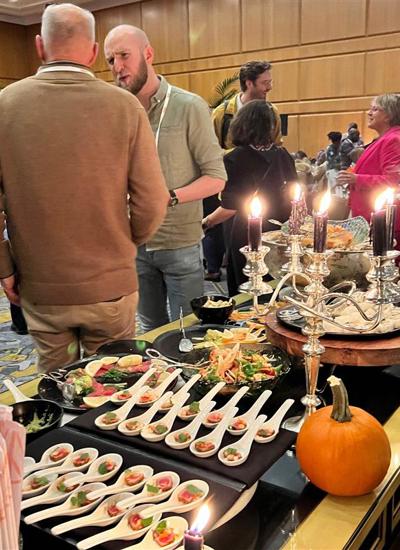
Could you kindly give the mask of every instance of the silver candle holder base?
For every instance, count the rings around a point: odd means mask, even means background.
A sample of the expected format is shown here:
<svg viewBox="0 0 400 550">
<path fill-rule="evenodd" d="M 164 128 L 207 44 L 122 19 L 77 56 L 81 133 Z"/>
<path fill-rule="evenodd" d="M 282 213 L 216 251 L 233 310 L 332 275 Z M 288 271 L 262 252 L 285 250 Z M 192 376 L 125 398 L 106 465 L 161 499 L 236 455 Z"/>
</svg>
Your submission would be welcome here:
<svg viewBox="0 0 400 550">
<path fill-rule="evenodd" d="M 400 254 L 398 250 L 390 250 L 386 255 L 378 256 L 370 255 L 371 267 L 365 278 L 371 283 L 366 293 L 367 300 L 380 304 L 396 303 L 400 302 L 400 288 L 398 284 L 394 282 L 399 276 L 399 269 L 396 265 L 395 260 Z"/>
<path fill-rule="evenodd" d="M 256 251 L 252 250 L 246 245 L 239 250 L 246 258 L 246 264 L 242 272 L 248 277 L 248 281 L 240 285 L 239 292 L 244 293 L 249 293 L 255 296 L 260 296 L 266 294 L 271 294 L 273 291 L 272 287 L 267 283 L 263 281 L 263 277 L 268 274 L 269 270 L 265 263 L 264 258 L 270 250 L 270 248 L 266 246 L 262 246 Z"/>
<path fill-rule="evenodd" d="M 294 235 L 290 234 L 288 238 L 289 245 L 284 254 L 289 257 L 289 261 L 282 266 L 281 270 L 285 273 L 302 273 L 304 269 L 301 259 L 305 253 L 301 244 L 301 240 L 303 236 L 299 234 Z"/>
</svg>

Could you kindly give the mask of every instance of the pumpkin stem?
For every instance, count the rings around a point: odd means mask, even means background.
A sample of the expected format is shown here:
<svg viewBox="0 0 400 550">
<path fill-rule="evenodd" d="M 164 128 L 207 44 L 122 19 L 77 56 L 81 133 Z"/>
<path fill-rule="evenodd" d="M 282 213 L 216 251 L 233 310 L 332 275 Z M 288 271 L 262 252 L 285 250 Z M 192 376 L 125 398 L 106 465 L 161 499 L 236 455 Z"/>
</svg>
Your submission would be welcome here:
<svg viewBox="0 0 400 550">
<path fill-rule="evenodd" d="M 328 379 L 332 391 L 333 399 L 333 407 L 331 415 L 331 418 L 341 423 L 351 421 L 352 414 L 349 407 L 349 403 L 347 391 L 341 379 L 336 377 L 332 375 Z"/>
</svg>

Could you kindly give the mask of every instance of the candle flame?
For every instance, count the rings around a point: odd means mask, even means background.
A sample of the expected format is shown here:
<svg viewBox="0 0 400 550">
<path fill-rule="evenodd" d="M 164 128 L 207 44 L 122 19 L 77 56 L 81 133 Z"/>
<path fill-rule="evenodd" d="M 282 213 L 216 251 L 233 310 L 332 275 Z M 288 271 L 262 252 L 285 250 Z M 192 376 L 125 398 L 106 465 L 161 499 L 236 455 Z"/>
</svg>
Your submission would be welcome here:
<svg viewBox="0 0 400 550">
<path fill-rule="evenodd" d="M 294 186 L 294 199 L 295 201 L 299 201 L 301 197 L 301 187 L 297 182 Z"/>
<path fill-rule="evenodd" d="M 377 211 L 381 210 L 387 201 L 387 191 L 386 191 L 382 193 L 376 198 L 375 205 L 375 211 Z"/>
<path fill-rule="evenodd" d="M 262 205 L 260 199 L 256 195 L 252 200 L 250 204 L 250 213 L 251 217 L 255 218 L 260 217 L 262 210 Z"/>
<path fill-rule="evenodd" d="M 197 516 L 191 528 L 190 529 L 191 532 L 195 532 L 200 533 L 204 528 L 208 522 L 210 517 L 210 512 L 208 507 L 206 504 L 202 506 L 201 507 Z"/>
<path fill-rule="evenodd" d="M 386 191 L 386 204 L 389 205 L 393 205 L 394 199 L 394 191 L 393 189 L 389 187 Z"/>
<path fill-rule="evenodd" d="M 322 214 L 326 213 L 329 207 L 331 199 L 331 195 L 329 189 L 323 196 L 320 203 L 319 212 L 317 213 Z"/>
</svg>

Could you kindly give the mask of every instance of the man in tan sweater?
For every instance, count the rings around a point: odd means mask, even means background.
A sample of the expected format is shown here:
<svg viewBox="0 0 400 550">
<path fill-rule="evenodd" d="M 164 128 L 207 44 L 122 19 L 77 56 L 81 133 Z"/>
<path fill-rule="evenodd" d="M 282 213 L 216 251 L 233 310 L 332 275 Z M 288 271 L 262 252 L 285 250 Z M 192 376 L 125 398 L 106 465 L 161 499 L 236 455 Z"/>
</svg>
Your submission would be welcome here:
<svg viewBox="0 0 400 550">
<path fill-rule="evenodd" d="M 144 109 L 132 94 L 97 79 L 89 68 L 95 60 L 97 52 L 93 14 L 70 4 L 60 4 L 47 7 L 43 16 L 41 35 L 36 37 L 37 50 L 43 62 L 36 75 L 8 86 L 0 95 L 0 223 L 7 227 L 10 240 L 0 242 L 0 280 L 11 303 L 22 304 L 29 330 L 37 345 L 40 371 L 48 371 L 78 359 L 81 345 L 86 354 L 91 354 L 103 343 L 116 339 L 133 337 L 138 285 L 135 264 L 136 248 L 146 242 L 155 233 L 165 216 L 169 195 L 162 175 L 151 129 Z"/>
</svg>

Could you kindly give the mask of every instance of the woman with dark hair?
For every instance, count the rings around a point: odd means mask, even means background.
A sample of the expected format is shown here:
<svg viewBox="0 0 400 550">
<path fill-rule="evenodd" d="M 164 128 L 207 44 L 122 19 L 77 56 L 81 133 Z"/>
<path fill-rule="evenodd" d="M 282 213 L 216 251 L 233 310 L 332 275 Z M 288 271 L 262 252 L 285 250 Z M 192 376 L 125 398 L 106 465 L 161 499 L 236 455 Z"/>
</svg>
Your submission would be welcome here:
<svg viewBox="0 0 400 550">
<path fill-rule="evenodd" d="M 247 243 L 247 223 L 249 203 L 255 192 L 259 196 L 264 206 L 263 231 L 277 229 L 265 218 L 273 218 L 283 222 L 288 219 L 290 212 L 290 197 L 285 184 L 296 180 L 297 176 L 293 159 L 285 149 L 274 144 L 271 137 L 273 133 L 273 111 L 269 103 L 262 100 L 253 100 L 244 105 L 235 116 L 231 125 L 231 137 L 236 148 L 223 157 L 228 177 L 221 199 L 221 206 L 203 219 L 203 226 L 205 230 L 234 217 L 230 237 L 227 244 L 228 254 L 228 288 L 230 296 L 237 294 L 239 285 L 247 280 L 242 271 L 246 261 L 239 249 Z"/>
</svg>

